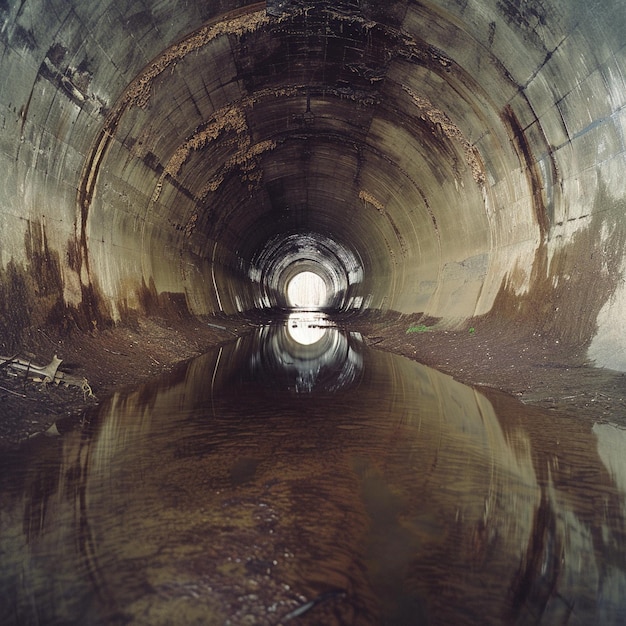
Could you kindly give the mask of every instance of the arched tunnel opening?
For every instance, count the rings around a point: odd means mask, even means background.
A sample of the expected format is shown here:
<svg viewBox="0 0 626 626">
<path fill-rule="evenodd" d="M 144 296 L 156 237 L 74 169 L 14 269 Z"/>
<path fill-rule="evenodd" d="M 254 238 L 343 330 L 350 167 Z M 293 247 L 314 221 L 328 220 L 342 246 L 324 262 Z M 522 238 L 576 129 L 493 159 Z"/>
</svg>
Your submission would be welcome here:
<svg viewBox="0 0 626 626">
<path fill-rule="evenodd" d="M 504 593 L 508 604 L 492 623 L 566 623 L 576 604 L 564 581 L 573 554 L 587 554 L 624 598 L 624 570 L 598 556 L 611 541 L 622 550 L 626 467 L 623 463 L 626 385 L 626 15 L 623 0 L 312 0 L 212 0 L 197 2 L 146 0 L 0 0 L 0 166 L 0 446 L 13 452 L 25 445 L 34 459 L 47 458 L 40 433 L 90 432 L 86 413 L 103 405 L 91 461 L 81 443 L 68 443 L 63 455 L 68 483 L 125 451 L 126 441 L 152 428 L 139 400 L 179 416 L 189 399 L 176 385 L 185 379 L 213 419 L 245 404 L 243 389 L 257 378 L 274 390 L 283 385 L 300 398 L 316 389 L 326 398 L 358 384 L 362 395 L 340 405 L 344 411 L 373 411 L 379 394 L 400 417 L 396 429 L 367 440 L 375 451 L 382 440 L 398 451 L 423 435 L 424 485 L 439 471 L 439 450 L 449 428 L 466 457 L 476 456 L 480 437 L 489 442 L 493 471 L 449 480 L 446 493 L 456 496 L 491 485 L 483 503 L 447 508 L 450 536 L 464 536 L 469 572 L 507 533 L 523 547 Z M 393 542 L 367 544 L 380 578 L 403 584 L 380 554 L 394 553 L 393 564 L 417 578 L 421 566 L 397 556 L 408 544 L 413 550 L 437 524 L 435 514 L 405 521 L 403 482 L 385 484 L 386 459 L 367 466 L 359 451 L 340 473 L 346 494 L 363 494 L 360 524 L 371 529 L 393 520 Z M 357 593 L 340 577 L 330 590 L 314 583 L 305 595 L 284 599 L 287 620 L 335 611 L 335 623 L 375 623 L 373 604 L 350 604 Z M 586 458 L 606 492 L 589 497 L 621 512 L 594 525 L 595 505 L 576 490 L 556 447 Z M 223 475 L 219 462 L 207 482 L 222 492 L 252 483 L 265 464 L 250 451 Z M 387 624 L 427 623 L 425 604 L 388 590 L 379 601 L 396 607 Z M 528 492 L 523 521 L 494 522 L 495 512 L 519 501 L 506 493 L 508 471 Z M 150 582 L 158 597 L 195 600 L 206 591 L 180 583 Z M 253 579 L 251 592 L 279 556 L 223 566 Z M 623 624 L 626 608 L 599 583 L 608 600 L 593 618 Z M 120 396 L 122 386 L 145 382 L 166 371 L 175 377 L 161 389 Z M 358 416 L 332 431 L 346 450 L 362 436 Z M 304 429 L 305 457 L 317 447 L 337 459 L 332 439 Z M 47 511 L 45 500 L 24 517 L 28 545 Z M 278 452 L 266 432 L 257 445 L 279 460 L 297 446 L 289 439 Z M 494 415 L 501 409 L 517 415 L 512 396 L 532 412 L 503 426 Z M 381 349 L 390 361 L 370 366 L 370 348 Z M 90 537 L 81 544 L 86 567 L 94 564 Z M 331 507 L 331 490 L 323 482 L 316 497 Z M 457 423 L 451 417 L 461 398 L 469 407 Z M 158 467 L 161 457 L 141 452 L 140 461 Z M 195 445 L 190 437 L 175 453 L 182 459 Z M 428 407 L 418 424 L 415 395 Z M 240 623 L 279 623 L 253 615 Z M 266 474 L 267 493 L 282 477 Z M 277 320 L 285 325 L 276 335 L 265 329 Z M 228 452 L 215 454 L 225 468 L 232 460 Z M 218 419 L 219 443 L 230 433 Z M 264 530 L 277 522 L 268 512 Z M 257 356 L 243 358 L 243 344 Z M 321 418 L 312 402 L 311 420 Z"/>
<path fill-rule="evenodd" d="M 337 313 L 362 308 L 362 297 L 353 295 L 362 280 L 363 270 L 358 258 L 347 246 L 343 246 L 329 238 L 313 233 L 279 235 L 265 244 L 260 254 L 255 255 L 253 266 L 249 274 L 253 281 L 257 281 L 260 294 L 257 298 L 263 309 L 280 309 L 303 308 L 323 309 Z"/>
</svg>

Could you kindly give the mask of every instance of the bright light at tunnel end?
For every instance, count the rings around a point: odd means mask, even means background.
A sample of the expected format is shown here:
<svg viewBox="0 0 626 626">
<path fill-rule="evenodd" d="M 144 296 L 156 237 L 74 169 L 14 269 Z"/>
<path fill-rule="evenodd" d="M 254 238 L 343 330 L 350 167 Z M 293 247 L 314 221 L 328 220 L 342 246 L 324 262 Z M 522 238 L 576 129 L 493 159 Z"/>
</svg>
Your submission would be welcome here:
<svg viewBox="0 0 626 626">
<path fill-rule="evenodd" d="M 353 307 L 357 297 L 362 289 L 363 269 L 359 256 L 349 247 L 318 233 L 293 233 L 287 236 L 277 234 L 253 256 L 248 275 L 259 290 L 259 302 L 263 308 L 321 311 L 343 311 Z"/>
<path fill-rule="evenodd" d="M 309 271 L 303 271 L 294 275 L 288 282 L 286 291 L 288 304 L 291 308 L 306 309 L 314 310 L 324 308 L 328 302 L 328 295 L 326 285 L 323 279 L 316 273 Z"/>
</svg>

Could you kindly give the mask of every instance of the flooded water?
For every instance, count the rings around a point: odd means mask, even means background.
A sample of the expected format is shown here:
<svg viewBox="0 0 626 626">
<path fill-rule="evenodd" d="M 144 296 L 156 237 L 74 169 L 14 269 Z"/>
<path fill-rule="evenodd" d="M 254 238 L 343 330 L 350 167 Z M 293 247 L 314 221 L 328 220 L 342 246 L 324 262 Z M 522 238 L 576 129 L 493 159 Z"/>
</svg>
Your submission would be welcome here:
<svg viewBox="0 0 626 626">
<path fill-rule="evenodd" d="M 366 347 L 359 336 L 299 319 L 273 325 L 200 357 L 169 376 L 104 401 L 82 430 L 32 440 L 0 461 L 0 624 L 301 625 L 626 624 L 626 432 L 611 424 L 595 424 L 541 413 L 501 394 L 475 390 L 420 364 Z"/>
</svg>

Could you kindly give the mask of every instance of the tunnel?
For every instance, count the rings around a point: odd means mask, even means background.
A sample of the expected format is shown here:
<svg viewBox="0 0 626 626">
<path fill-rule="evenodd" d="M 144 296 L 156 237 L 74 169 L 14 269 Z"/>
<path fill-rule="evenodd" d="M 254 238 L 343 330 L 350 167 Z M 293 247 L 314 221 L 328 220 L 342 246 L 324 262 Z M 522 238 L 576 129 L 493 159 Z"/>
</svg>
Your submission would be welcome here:
<svg viewBox="0 0 626 626">
<path fill-rule="evenodd" d="M 626 9 L 618 0 L 0 0 L 0 580 L 0 622 L 20 624 L 390 624 L 622 624 L 626 618 L 626 330 Z"/>
<path fill-rule="evenodd" d="M 5 352 L 15 351 L 33 328 L 79 329 L 87 333 L 153 313 L 240 316 L 289 306 L 288 285 L 296 275 L 309 271 L 324 283 L 326 309 L 344 313 L 375 311 L 422 314 L 451 329 L 488 314 L 583 347 L 591 364 L 615 370 L 626 369 L 622 315 L 625 305 L 625 39 L 626 16 L 620 2 L 520 0 L 397 0 L 381 3 L 365 0 L 270 0 L 262 3 L 214 1 L 202 2 L 0 2 L 2 53 L 2 187 L 0 191 L 0 338 Z"/>
</svg>

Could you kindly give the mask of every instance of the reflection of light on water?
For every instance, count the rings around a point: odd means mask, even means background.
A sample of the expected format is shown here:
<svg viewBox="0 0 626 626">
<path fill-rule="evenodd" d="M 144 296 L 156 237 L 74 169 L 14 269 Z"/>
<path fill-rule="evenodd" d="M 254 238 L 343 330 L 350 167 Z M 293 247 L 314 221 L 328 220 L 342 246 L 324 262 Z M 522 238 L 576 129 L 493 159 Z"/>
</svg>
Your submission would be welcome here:
<svg viewBox="0 0 626 626">
<path fill-rule="evenodd" d="M 285 624 L 300 613 L 309 624 L 349 624 L 360 610 L 359 624 L 467 624 L 468 616 L 483 615 L 472 624 L 599 624 L 613 626 L 626 624 L 626 523 L 624 514 L 626 430 L 606 423 L 582 427 L 579 418 L 558 418 L 495 391 L 499 415 L 487 396 L 436 371 L 393 354 L 368 349 L 359 337 L 321 319 L 326 335 L 313 345 L 295 344 L 283 323 L 266 326 L 191 361 L 185 369 L 131 391 L 119 391 L 89 414 L 84 428 L 62 429 L 62 441 L 39 437 L 0 457 L 0 555 L 0 624 L 117 623 L 121 614 L 135 624 L 207 623 L 207 615 L 226 616 L 219 623 Z M 333 590 L 335 583 L 351 591 L 345 598 Z M 305 604 L 295 590 L 303 589 L 311 599 Z"/>
<path fill-rule="evenodd" d="M 289 282 L 287 286 L 287 296 L 290 306 L 298 308 L 318 308 L 326 305 L 327 295 L 326 285 L 323 280 L 319 275 L 309 271 L 304 271 L 295 275 Z"/>
<path fill-rule="evenodd" d="M 358 379 L 363 365 L 363 360 L 359 350 L 362 340 L 358 333 L 347 333 L 338 329 L 325 315 L 319 312 L 301 311 L 290 314 L 285 324 L 273 327 L 269 326 L 262 329 L 259 334 L 261 347 L 257 354 L 252 355 L 253 367 L 258 377 L 263 372 L 262 378 L 272 379 L 274 388 L 282 385 L 284 389 L 298 393 L 310 393 L 316 391 L 334 392 L 349 386 Z"/>
<path fill-rule="evenodd" d="M 321 340 L 329 329 L 321 326 L 322 320 L 320 315 L 313 313 L 303 313 L 290 315 L 287 326 L 290 337 L 296 342 L 302 345 L 311 345 Z"/>
<path fill-rule="evenodd" d="M 624 495 L 626 492 L 626 459 L 623 452 L 626 448 L 626 430 L 616 425 L 608 423 L 605 424 L 597 423 L 593 426 L 592 430 L 597 440 L 597 447 L 599 456 L 603 462 L 608 472 L 613 478 L 614 482 Z M 624 508 L 626 514 L 626 502 Z"/>
</svg>

